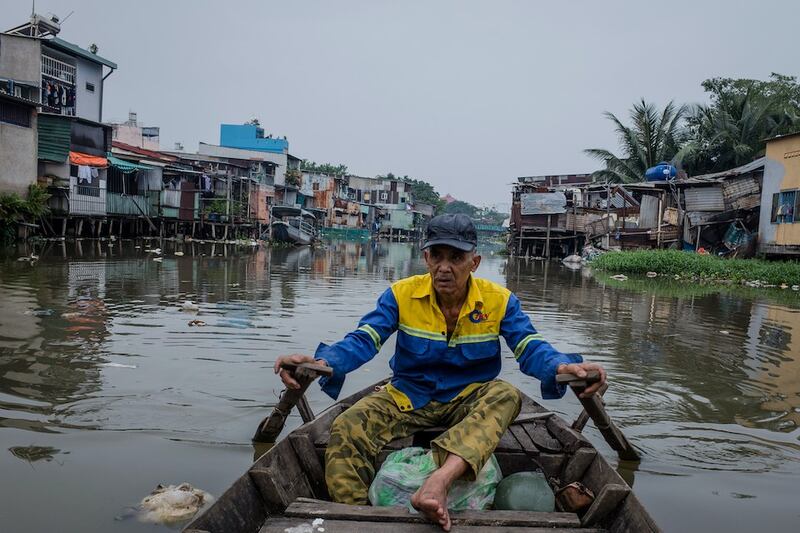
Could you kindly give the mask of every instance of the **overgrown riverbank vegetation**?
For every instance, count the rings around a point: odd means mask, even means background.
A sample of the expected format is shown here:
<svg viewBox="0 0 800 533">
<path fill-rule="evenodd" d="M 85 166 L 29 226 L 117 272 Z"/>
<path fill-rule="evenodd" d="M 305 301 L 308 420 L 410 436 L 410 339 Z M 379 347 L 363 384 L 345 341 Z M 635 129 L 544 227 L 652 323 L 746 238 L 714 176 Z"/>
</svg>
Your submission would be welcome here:
<svg viewBox="0 0 800 533">
<path fill-rule="evenodd" d="M 6 193 L 0 194 L 0 244 L 13 242 L 16 238 L 17 226 L 19 222 L 32 223 L 49 211 L 48 202 L 50 195 L 45 188 L 35 184 L 30 186 L 27 198 L 23 198 L 15 193 Z"/>
<path fill-rule="evenodd" d="M 606 253 L 596 258 L 591 264 L 593 268 L 611 273 L 634 274 L 645 275 L 650 272 L 679 279 L 720 283 L 740 283 L 761 286 L 767 285 L 792 287 L 800 284 L 800 262 L 790 261 L 768 261 L 756 259 L 725 259 L 709 255 L 704 255 L 673 250 L 644 250 Z"/>
</svg>

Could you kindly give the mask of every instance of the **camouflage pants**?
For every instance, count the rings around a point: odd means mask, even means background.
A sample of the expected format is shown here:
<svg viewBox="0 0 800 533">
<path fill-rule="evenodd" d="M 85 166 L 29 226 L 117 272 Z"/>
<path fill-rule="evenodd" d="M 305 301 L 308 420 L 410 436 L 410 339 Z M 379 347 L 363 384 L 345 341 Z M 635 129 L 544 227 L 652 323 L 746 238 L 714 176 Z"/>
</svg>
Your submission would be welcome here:
<svg viewBox="0 0 800 533">
<path fill-rule="evenodd" d="M 375 474 L 374 464 L 378 454 L 386 444 L 393 440 L 406 437 L 421 429 L 443 425 L 450 428 L 430 443 L 436 465 L 441 466 L 449 453 L 456 454 L 469 464 L 465 479 L 474 479 L 495 449 L 501 437 L 520 411 L 520 395 L 516 388 L 503 381 L 495 380 L 483 384 L 467 396 L 444 403 L 432 401 L 425 407 L 411 411 L 400 411 L 390 394 L 385 389 L 366 396 L 336 418 L 332 426 L 326 453 L 326 481 L 332 501 L 363 506 L 368 503 L 368 488 Z"/>
</svg>

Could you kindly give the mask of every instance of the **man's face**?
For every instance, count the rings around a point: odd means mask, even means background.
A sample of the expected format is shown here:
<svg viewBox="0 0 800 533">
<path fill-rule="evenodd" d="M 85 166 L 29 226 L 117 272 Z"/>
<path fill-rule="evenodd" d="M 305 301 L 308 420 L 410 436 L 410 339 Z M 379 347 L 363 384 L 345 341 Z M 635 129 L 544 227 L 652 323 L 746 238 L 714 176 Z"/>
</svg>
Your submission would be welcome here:
<svg viewBox="0 0 800 533">
<path fill-rule="evenodd" d="M 480 263 L 481 257 L 474 252 L 465 252 L 449 246 L 441 245 L 435 245 L 425 250 L 424 257 L 432 278 L 434 290 L 440 295 L 449 296 L 455 296 L 466 288 L 469 279 L 470 273 L 475 271 Z"/>
</svg>

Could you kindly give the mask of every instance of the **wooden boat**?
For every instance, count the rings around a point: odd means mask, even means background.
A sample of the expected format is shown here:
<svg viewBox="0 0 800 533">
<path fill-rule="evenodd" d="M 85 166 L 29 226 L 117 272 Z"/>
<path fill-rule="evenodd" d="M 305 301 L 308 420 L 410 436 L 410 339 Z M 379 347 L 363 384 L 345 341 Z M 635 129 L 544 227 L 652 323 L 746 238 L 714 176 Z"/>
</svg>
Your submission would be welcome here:
<svg viewBox="0 0 800 533">
<path fill-rule="evenodd" d="M 271 209 L 271 238 L 275 241 L 301 245 L 309 245 L 317 238 L 316 219 L 314 214 L 298 207 L 286 206 L 273 206 Z"/>
<path fill-rule="evenodd" d="M 324 478 L 324 454 L 332 421 L 344 410 L 374 390 L 372 386 L 334 404 L 314 419 L 294 430 L 262 456 L 209 508 L 186 527 L 183 533 L 281 533 L 304 530 L 315 533 L 323 528 L 326 533 L 417 533 L 442 531 L 438 526 L 428 523 L 419 515 L 398 507 L 351 506 L 330 502 Z M 660 530 L 627 484 L 581 433 L 533 400 L 523 395 L 522 410 L 500 441 L 495 454 L 504 475 L 524 471 L 543 471 L 555 489 L 569 487 L 556 494 L 559 511 L 549 513 L 499 510 L 451 512 L 454 533 L 546 532 L 621 533 L 656 533 Z M 444 428 L 422 431 L 410 437 L 389 443 L 378 457 L 378 467 L 390 452 L 412 445 L 425 446 Z M 313 417 L 302 400 L 302 393 L 287 391 L 286 396 L 293 394 L 305 419 Z M 579 508 L 582 488 L 588 488 L 594 496 L 592 501 Z M 323 519 L 322 525 L 311 527 L 314 519 Z M 604 427 L 618 431 L 611 421 Z M 288 411 L 280 412 L 284 420 Z M 274 415 L 259 427 L 267 425 Z M 572 504 L 574 511 L 565 511 Z"/>
</svg>

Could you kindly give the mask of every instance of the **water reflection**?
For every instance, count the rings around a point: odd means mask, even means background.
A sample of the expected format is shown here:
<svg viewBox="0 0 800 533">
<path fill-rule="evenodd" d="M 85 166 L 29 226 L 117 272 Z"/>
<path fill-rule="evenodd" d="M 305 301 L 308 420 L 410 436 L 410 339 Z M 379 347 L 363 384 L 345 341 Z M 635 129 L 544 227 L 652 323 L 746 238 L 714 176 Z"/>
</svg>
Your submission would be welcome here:
<svg viewBox="0 0 800 533">
<path fill-rule="evenodd" d="M 147 252 L 148 242 L 111 242 L 53 242 L 13 251 L 0 260 L 0 446 L 0 470 L 13 482 L 0 484 L 0 502 L 16 502 L 2 517 L 12 516 L 13 530 L 42 530 L 53 525 L 35 511 L 42 480 L 35 475 L 61 476 L 65 488 L 94 475 L 97 493 L 115 493 L 116 511 L 139 500 L 157 483 L 189 481 L 218 495 L 262 451 L 251 447 L 249 438 L 282 389 L 270 369 L 277 355 L 294 352 L 311 353 L 319 342 L 333 342 L 349 331 L 391 281 L 424 271 L 418 246 L 368 242 L 334 242 L 323 248 L 256 248 L 197 243 L 161 243 L 162 255 Z M 610 413 L 645 456 L 641 465 L 617 465 L 627 481 L 636 476 L 637 493 L 668 531 L 703 531 L 692 512 L 674 516 L 675 505 L 712 514 L 729 531 L 747 531 L 751 523 L 727 509 L 719 494 L 744 506 L 743 501 L 771 502 L 774 523 L 787 526 L 795 519 L 785 502 L 800 458 L 800 329 L 800 299 L 796 293 L 725 289 L 633 278 L 623 282 L 548 262 L 485 255 L 479 273 L 514 290 L 537 326 L 559 349 L 581 353 L 608 366 L 613 382 L 607 397 Z M 138 531 L 136 523 L 114 523 L 95 502 L 55 488 L 48 502 L 63 529 Z M 344 395 L 385 377 L 394 341 L 389 341 L 381 354 L 346 381 Z M 516 370 L 513 356 L 507 351 L 504 377 L 535 397 L 539 386 Z M 547 406 L 575 417 L 580 405 L 569 397 Z M 313 387 L 308 398 L 315 412 L 329 406 L 330 400 Z M 33 252 L 41 258 L 34 263 L 15 260 Z M 701 492 L 675 503 L 688 487 Z M 197 313 L 183 310 L 187 299 L 199 306 Z M 590 425 L 586 430 L 596 442 L 600 436 Z M 101 470 L 117 476 L 95 476 Z"/>
<path fill-rule="evenodd" d="M 798 457 L 797 427 L 800 398 L 798 363 L 800 348 L 792 334 L 800 325 L 800 301 L 795 294 L 781 294 L 781 299 L 794 298 L 795 307 L 775 303 L 762 292 L 755 298 L 743 298 L 740 293 L 720 292 L 709 287 L 662 284 L 659 291 L 643 290 L 642 285 L 655 286 L 658 282 L 638 280 L 617 283 L 613 287 L 580 274 L 560 269 L 558 264 L 519 260 L 509 262 L 506 270 L 507 286 L 518 294 L 526 307 L 549 329 L 556 322 L 565 321 L 573 344 L 582 345 L 586 354 L 607 364 L 614 380 L 608 401 L 626 426 L 633 426 L 634 442 L 649 454 L 673 465 L 702 469 L 746 471 L 787 470 L 787 461 Z"/>
</svg>

